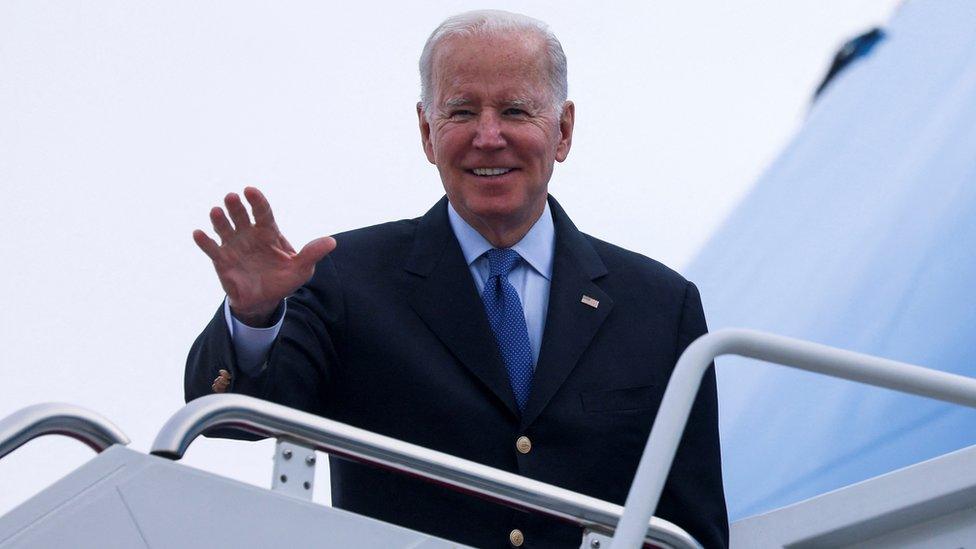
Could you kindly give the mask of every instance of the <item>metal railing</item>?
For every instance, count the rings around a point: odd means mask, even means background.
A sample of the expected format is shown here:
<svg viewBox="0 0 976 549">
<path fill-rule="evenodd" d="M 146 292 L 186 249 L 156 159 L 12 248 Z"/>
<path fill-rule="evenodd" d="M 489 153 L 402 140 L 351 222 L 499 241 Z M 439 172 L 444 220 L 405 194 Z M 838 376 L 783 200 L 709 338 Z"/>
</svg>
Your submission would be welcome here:
<svg viewBox="0 0 976 549">
<path fill-rule="evenodd" d="M 737 355 L 971 407 L 976 407 L 976 379 L 776 335 L 746 329 L 724 329 L 700 337 L 687 348 L 678 361 L 672 374 L 656 416 L 625 505 L 625 512 L 618 525 L 611 547 L 615 549 L 635 549 L 643 542 L 643 526 L 655 511 L 703 376 L 713 360 L 722 355 Z"/>
<path fill-rule="evenodd" d="M 280 405 L 241 395 L 207 395 L 192 401 L 170 418 L 159 432 L 150 453 L 171 459 L 180 459 L 192 441 L 206 430 L 217 427 L 231 427 L 259 435 L 290 441 L 338 456 L 415 476 L 512 507 L 563 520 L 597 532 L 611 533 L 623 514 L 623 507 L 561 488 L 463 459 Z M 654 517 L 647 517 L 638 541 L 680 549 L 701 547 L 690 535 L 670 522 Z"/>
<path fill-rule="evenodd" d="M 127 445 L 130 441 L 122 431 L 103 416 L 82 407 L 61 403 L 44 403 L 26 407 L 0 420 L 0 459 L 31 440 L 49 434 L 60 434 L 79 440 L 97 452 L 101 452 L 115 444 Z"/>
</svg>

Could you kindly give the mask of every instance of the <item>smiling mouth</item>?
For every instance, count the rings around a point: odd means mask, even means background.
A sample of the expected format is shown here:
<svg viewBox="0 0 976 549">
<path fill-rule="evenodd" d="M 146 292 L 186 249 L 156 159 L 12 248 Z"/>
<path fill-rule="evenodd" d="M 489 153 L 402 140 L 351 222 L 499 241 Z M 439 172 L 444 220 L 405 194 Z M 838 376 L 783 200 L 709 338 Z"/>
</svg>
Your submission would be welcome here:
<svg viewBox="0 0 976 549">
<path fill-rule="evenodd" d="M 473 168 L 475 169 L 468 170 L 468 172 L 480 177 L 492 177 L 504 175 L 514 170 L 513 168 Z"/>
</svg>

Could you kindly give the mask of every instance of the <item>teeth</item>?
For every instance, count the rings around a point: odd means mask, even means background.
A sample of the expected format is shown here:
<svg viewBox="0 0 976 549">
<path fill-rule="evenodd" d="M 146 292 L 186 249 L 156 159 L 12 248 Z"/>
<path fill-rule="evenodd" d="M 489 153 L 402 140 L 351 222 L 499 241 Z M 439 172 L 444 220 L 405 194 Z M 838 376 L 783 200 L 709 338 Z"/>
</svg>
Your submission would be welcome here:
<svg viewBox="0 0 976 549">
<path fill-rule="evenodd" d="M 472 170 L 475 175 L 482 176 L 492 176 L 501 175 L 507 173 L 512 170 L 509 168 L 476 168 Z"/>
</svg>

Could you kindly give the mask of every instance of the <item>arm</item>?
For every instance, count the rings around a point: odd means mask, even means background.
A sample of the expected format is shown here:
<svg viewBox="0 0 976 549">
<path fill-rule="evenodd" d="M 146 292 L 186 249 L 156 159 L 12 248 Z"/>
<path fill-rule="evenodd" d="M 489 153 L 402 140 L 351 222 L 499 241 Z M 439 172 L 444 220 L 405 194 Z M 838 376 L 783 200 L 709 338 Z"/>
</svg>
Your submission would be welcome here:
<svg viewBox="0 0 976 549">
<path fill-rule="evenodd" d="M 219 310 L 191 348 L 185 375 L 185 395 L 187 400 L 213 393 L 220 369 L 230 374 L 226 389 L 276 401 L 291 406 L 308 409 L 314 400 L 306 395 L 315 394 L 322 376 L 311 376 L 294 370 L 323 370 L 322 361 L 331 357 L 325 346 L 331 349 L 326 324 L 329 317 L 321 298 L 337 287 L 335 273 L 330 261 L 321 261 L 336 245 L 331 236 L 313 240 L 299 252 L 295 251 L 279 231 L 267 200 L 257 189 L 249 187 L 243 192 L 255 215 L 253 224 L 239 196 L 231 193 L 224 200 L 233 226 L 221 208 L 213 208 L 209 214 L 214 228 L 222 241 L 219 245 L 202 231 L 194 231 L 194 241 L 212 260 L 220 282 L 227 294 L 226 311 L 250 326 L 265 327 L 274 324 L 276 311 L 285 297 L 294 293 L 293 303 L 285 317 L 280 320 L 282 335 L 273 341 L 267 361 L 258 360 L 258 364 L 242 364 L 241 359 L 252 363 L 255 352 L 260 357 L 261 349 L 248 349 L 245 342 L 233 342 L 233 319 L 229 322 L 225 311 Z M 296 394 L 282 389 L 280 380 L 286 375 L 294 375 L 303 385 Z M 281 365 L 271 369 L 279 348 L 289 349 L 295 341 L 301 342 L 299 354 L 286 353 Z M 305 282 L 320 287 L 316 290 L 300 288 Z M 317 349 L 309 348 L 310 342 L 318 339 Z M 302 355 L 309 360 L 302 366 Z"/>
<path fill-rule="evenodd" d="M 244 366 L 240 356 L 240 346 L 232 335 L 233 323 L 228 324 L 223 305 L 216 311 L 210 322 L 193 344 L 188 357 L 185 374 L 185 397 L 187 401 L 213 393 L 212 383 L 222 368 L 230 373 L 230 381 L 226 391 L 250 395 L 321 415 L 322 398 L 332 366 L 339 362 L 332 340 L 341 328 L 344 309 L 338 277 L 329 257 L 318 264 L 312 280 L 289 297 L 284 315 L 279 322 L 280 330 L 265 355 L 257 365 Z"/>
<path fill-rule="evenodd" d="M 685 529 L 707 548 L 728 546 L 728 521 L 722 479 L 718 424 L 718 408 L 714 365 L 708 371 L 702 383 L 674 461 L 658 507 L 657 515 L 674 522 Z M 699 294 L 695 285 L 689 282 L 686 287 L 684 302 L 678 333 L 676 361 L 691 342 L 708 332 Z"/>
<path fill-rule="evenodd" d="M 225 298 L 223 306 L 223 312 L 228 331 L 233 342 L 233 347 L 237 358 L 236 363 L 241 370 L 250 375 L 254 375 L 264 367 L 271 348 L 280 330 L 285 312 L 287 308 L 287 302 L 283 301 L 279 307 L 273 314 L 273 325 L 266 328 L 262 327 L 258 328 L 248 326 L 234 316 L 229 305 L 229 300 Z M 218 369 L 219 377 L 215 378 L 212 384 L 212 390 L 217 393 L 227 392 L 232 380 L 230 371 L 226 369 Z"/>
<path fill-rule="evenodd" d="M 272 316 L 273 324 L 269 327 L 254 327 L 246 325 L 234 315 L 230 307 L 229 300 L 225 299 L 223 307 L 224 317 L 233 343 L 238 365 L 243 371 L 252 374 L 258 372 L 263 366 L 283 323 L 284 316 L 287 310 L 287 300 L 282 302 Z"/>
</svg>

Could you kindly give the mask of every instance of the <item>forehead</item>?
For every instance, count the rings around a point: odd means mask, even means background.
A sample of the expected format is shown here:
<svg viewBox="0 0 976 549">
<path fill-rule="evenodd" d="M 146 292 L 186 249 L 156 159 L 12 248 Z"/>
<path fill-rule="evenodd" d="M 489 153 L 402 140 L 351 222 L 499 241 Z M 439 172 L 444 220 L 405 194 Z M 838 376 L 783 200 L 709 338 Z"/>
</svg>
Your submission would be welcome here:
<svg viewBox="0 0 976 549">
<path fill-rule="evenodd" d="M 489 91 L 494 95 L 503 96 L 507 99 L 523 98 L 544 92 L 548 76 L 548 59 L 543 40 L 537 35 L 525 33 L 510 33 L 498 35 L 479 35 L 463 37 L 452 37 L 439 44 L 434 56 L 432 77 L 437 97 L 442 100 Z"/>
</svg>

